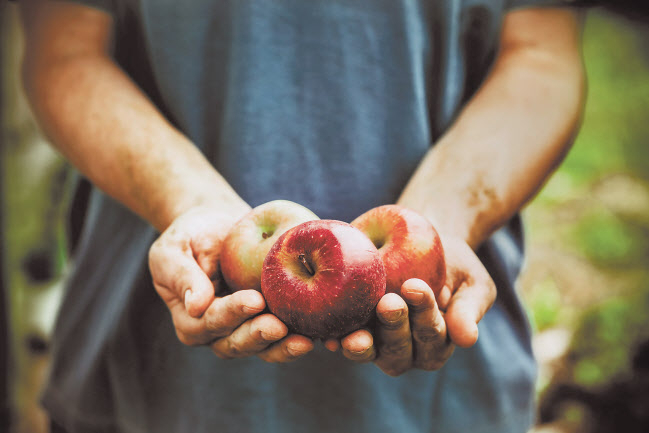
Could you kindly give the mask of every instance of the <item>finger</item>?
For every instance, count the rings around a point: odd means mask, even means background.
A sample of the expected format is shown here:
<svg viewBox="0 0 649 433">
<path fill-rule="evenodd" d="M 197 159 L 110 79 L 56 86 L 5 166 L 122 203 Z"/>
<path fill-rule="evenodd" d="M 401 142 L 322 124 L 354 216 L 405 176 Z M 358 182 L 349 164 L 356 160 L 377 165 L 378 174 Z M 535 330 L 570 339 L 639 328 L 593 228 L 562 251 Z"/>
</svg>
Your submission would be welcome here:
<svg viewBox="0 0 649 433">
<path fill-rule="evenodd" d="M 436 302 L 438 307 L 441 311 L 446 311 L 452 295 L 452 292 L 448 285 L 444 285 L 440 291 L 436 298 Z"/>
<path fill-rule="evenodd" d="M 178 280 L 177 278 L 178 290 L 183 293 L 184 305 L 189 315 L 193 317 L 200 317 L 205 311 L 215 297 L 215 289 L 212 282 L 193 259 L 186 259 L 178 262 Z"/>
<path fill-rule="evenodd" d="M 376 309 L 378 319 L 376 334 L 378 353 L 376 363 L 386 374 L 394 376 L 398 375 L 408 370 L 412 364 L 412 340 L 408 316 L 408 308 L 402 297 L 393 293 L 384 296 L 379 302 Z"/>
<path fill-rule="evenodd" d="M 329 351 L 334 352 L 338 351 L 340 347 L 340 343 L 338 340 L 334 339 L 329 339 L 324 342 L 325 349 L 326 347 Z"/>
<path fill-rule="evenodd" d="M 478 336 L 478 323 L 493 304 L 496 297 L 496 288 L 491 278 L 471 282 L 473 284 L 465 284 L 459 288 L 451 299 L 445 315 L 448 332 L 452 341 L 457 345 L 461 347 L 469 347 L 476 343 Z"/>
<path fill-rule="evenodd" d="M 254 316 L 262 312 L 266 306 L 263 296 L 257 290 L 242 290 L 215 300 L 206 311 L 203 318 L 206 329 L 214 333 L 218 336 L 223 336 L 228 334 L 245 321 Z"/>
<path fill-rule="evenodd" d="M 168 306 L 175 299 L 180 299 L 191 317 L 200 317 L 208 307 L 215 296 L 213 283 L 194 259 L 190 249 L 184 240 L 175 238 L 180 235 L 172 230 L 168 235 L 166 231 L 152 246 L 149 252 L 149 265 L 155 289 Z"/>
<path fill-rule="evenodd" d="M 214 353 L 221 358 L 228 359 L 246 357 L 260 352 L 264 350 L 271 344 L 283 338 L 287 335 L 288 331 L 287 327 L 276 317 L 271 314 L 264 314 L 247 321 L 237 328 L 229 335 L 219 339 L 212 343 L 211 347 Z"/>
<path fill-rule="evenodd" d="M 307 337 L 300 335 L 294 334 L 286 337 L 278 342 L 271 345 L 265 350 L 258 354 L 258 357 L 267 362 L 280 363 L 292 362 L 296 360 L 313 350 L 314 344 L 312 340 Z"/>
<path fill-rule="evenodd" d="M 454 346 L 448 341 L 445 321 L 437 305 L 433 291 L 424 281 L 417 279 L 409 279 L 402 285 L 401 294 L 409 306 L 410 316 L 410 323 L 413 340 L 413 349 L 414 365 L 418 368 L 426 370 L 436 370 L 442 367 L 453 351 Z"/>
<path fill-rule="evenodd" d="M 172 319 L 179 339 L 185 344 L 191 345 L 206 344 L 216 338 L 227 336 L 239 326 L 247 320 L 263 311 L 265 307 L 263 296 L 255 290 L 237 291 L 230 295 L 220 298 L 215 298 L 205 313 L 201 318 L 194 318 L 189 315 L 180 301 L 172 302 L 168 305 L 172 315 Z"/>
<path fill-rule="evenodd" d="M 376 353 L 371 333 L 367 330 L 363 329 L 364 330 L 358 330 L 347 336 L 341 341 L 342 352 L 345 357 L 353 361 L 361 363 L 373 361 L 376 357 Z"/>
</svg>

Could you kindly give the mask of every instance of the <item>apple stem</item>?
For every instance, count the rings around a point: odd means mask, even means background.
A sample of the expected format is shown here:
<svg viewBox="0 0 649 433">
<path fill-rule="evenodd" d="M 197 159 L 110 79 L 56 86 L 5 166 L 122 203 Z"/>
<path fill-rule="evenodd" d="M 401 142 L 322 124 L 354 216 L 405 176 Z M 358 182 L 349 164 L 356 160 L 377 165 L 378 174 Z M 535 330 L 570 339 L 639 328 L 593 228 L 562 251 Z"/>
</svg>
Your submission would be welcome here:
<svg viewBox="0 0 649 433">
<path fill-rule="evenodd" d="M 263 232 L 262 234 L 262 238 L 265 239 L 269 238 L 270 236 L 267 232 Z"/>
<path fill-rule="evenodd" d="M 298 257 L 300 261 L 310 275 L 313 276 L 315 273 L 312 267 L 307 260 L 305 254 L 300 254 Z"/>
</svg>

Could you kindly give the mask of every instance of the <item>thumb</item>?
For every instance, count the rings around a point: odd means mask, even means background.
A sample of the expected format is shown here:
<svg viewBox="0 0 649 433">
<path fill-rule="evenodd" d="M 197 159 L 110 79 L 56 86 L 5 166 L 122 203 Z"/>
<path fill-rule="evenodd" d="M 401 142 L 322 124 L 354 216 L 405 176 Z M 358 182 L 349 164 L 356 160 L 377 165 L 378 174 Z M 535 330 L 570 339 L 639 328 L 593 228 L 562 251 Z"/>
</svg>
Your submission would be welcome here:
<svg viewBox="0 0 649 433">
<path fill-rule="evenodd" d="M 476 343 L 478 338 L 478 328 L 477 324 L 492 305 L 495 299 L 496 291 L 493 283 L 490 279 L 488 282 L 465 287 L 461 289 L 452 297 L 446 312 L 445 317 L 447 325 L 447 331 L 452 342 L 461 347 L 470 347 Z"/>
<path fill-rule="evenodd" d="M 155 242 L 149 253 L 149 266 L 155 289 L 169 307 L 181 301 L 189 315 L 193 317 L 200 317 L 209 306 L 215 296 L 213 283 L 191 255 L 184 254 L 181 248 L 161 242 Z"/>
<path fill-rule="evenodd" d="M 209 306 L 215 297 L 215 289 L 211 280 L 193 260 L 189 259 L 187 264 L 184 267 L 184 271 L 179 274 L 178 286 L 182 291 L 185 308 L 189 315 L 193 317 L 200 317 Z"/>
</svg>

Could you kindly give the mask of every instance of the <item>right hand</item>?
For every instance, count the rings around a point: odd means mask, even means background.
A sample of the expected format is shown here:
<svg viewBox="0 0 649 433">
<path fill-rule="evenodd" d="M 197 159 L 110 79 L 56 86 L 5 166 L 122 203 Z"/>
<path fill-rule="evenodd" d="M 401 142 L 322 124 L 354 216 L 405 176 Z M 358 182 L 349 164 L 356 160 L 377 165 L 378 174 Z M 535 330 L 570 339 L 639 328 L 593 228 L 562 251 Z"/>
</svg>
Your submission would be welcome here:
<svg viewBox="0 0 649 433">
<path fill-rule="evenodd" d="M 180 215 L 156 240 L 149 251 L 149 265 L 155 289 L 170 311 L 179 341 L 187 345 L 208 345 L 219 358 L 226 359 L 239 358 L 255 355 L 268 362 L 290 362 L 313 350 L 313 341 L 300 335 L 288 335 L 287 326 L 272 314 L 260 314 L 266 307 L 263 296 L 255 290 L 247 290 L 229 293 L 220 275 L 218 262 L 221 246 L 230 228 L 237 221 L 220 211 L 204 207 L 197 207 Z"/>
<path fill-rule="evenodd" d="M 413 368 L 429 371 L 440 369 L 450 358 L 456 346 L 467 348 L 475 344 L 478 338 L 478 323 L 494 303 L 496 296 L 496 287 L 487 270 L 467 243 L 456 237 L 443 237 L 447 281 L 437 297 L 424 281 L 410 278 L 403 284 L 399 294 L 391 293 L 385 294 L 376 307 L 377 321 L 373 333 L 364 328 L 347 336 L 339 343 L 329 340 L 326 345 L 331 350 L 337 350 L 340 346 L 346 358 L 358 362 L 374 362 L 382 371 L 391 376 L 398 376 Z"/>
</svg>

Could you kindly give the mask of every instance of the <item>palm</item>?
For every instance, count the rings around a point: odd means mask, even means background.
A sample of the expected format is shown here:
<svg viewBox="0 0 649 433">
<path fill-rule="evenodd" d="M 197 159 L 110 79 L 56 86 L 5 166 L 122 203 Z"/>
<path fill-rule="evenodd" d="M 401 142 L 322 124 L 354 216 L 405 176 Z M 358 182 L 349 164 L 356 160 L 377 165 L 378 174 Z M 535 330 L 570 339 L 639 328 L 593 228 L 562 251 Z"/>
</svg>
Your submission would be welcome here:
<svg viewBox="0 0 649 433">
<path fill-rule="evenodd" d="M 480 261 L 468 245 L 460 239 L 448 237 L 443 240 L 447 268 L 446 283 L 438 294 L 434 294 L 431 288 L 422 280 L 410 279 L 404 283 L 399 294 L 386 294 L 379 303 L 376 309 L 378 320 L 372 334 L 367 330 L 357 331 L 344 338 L 341 343 L 345 356 L 352 360 L 360 362 L 374 361 L 388 375 L 399 375 L 411 369 L 437 370 L 450 358 L 456 344 L 467 348 L 477 341 L 477 323 L 495 300 L 495 287 L 489 275 Z M 330 340 L 326 346 L 333 350 L 339 346 Z"/>
</svg>

